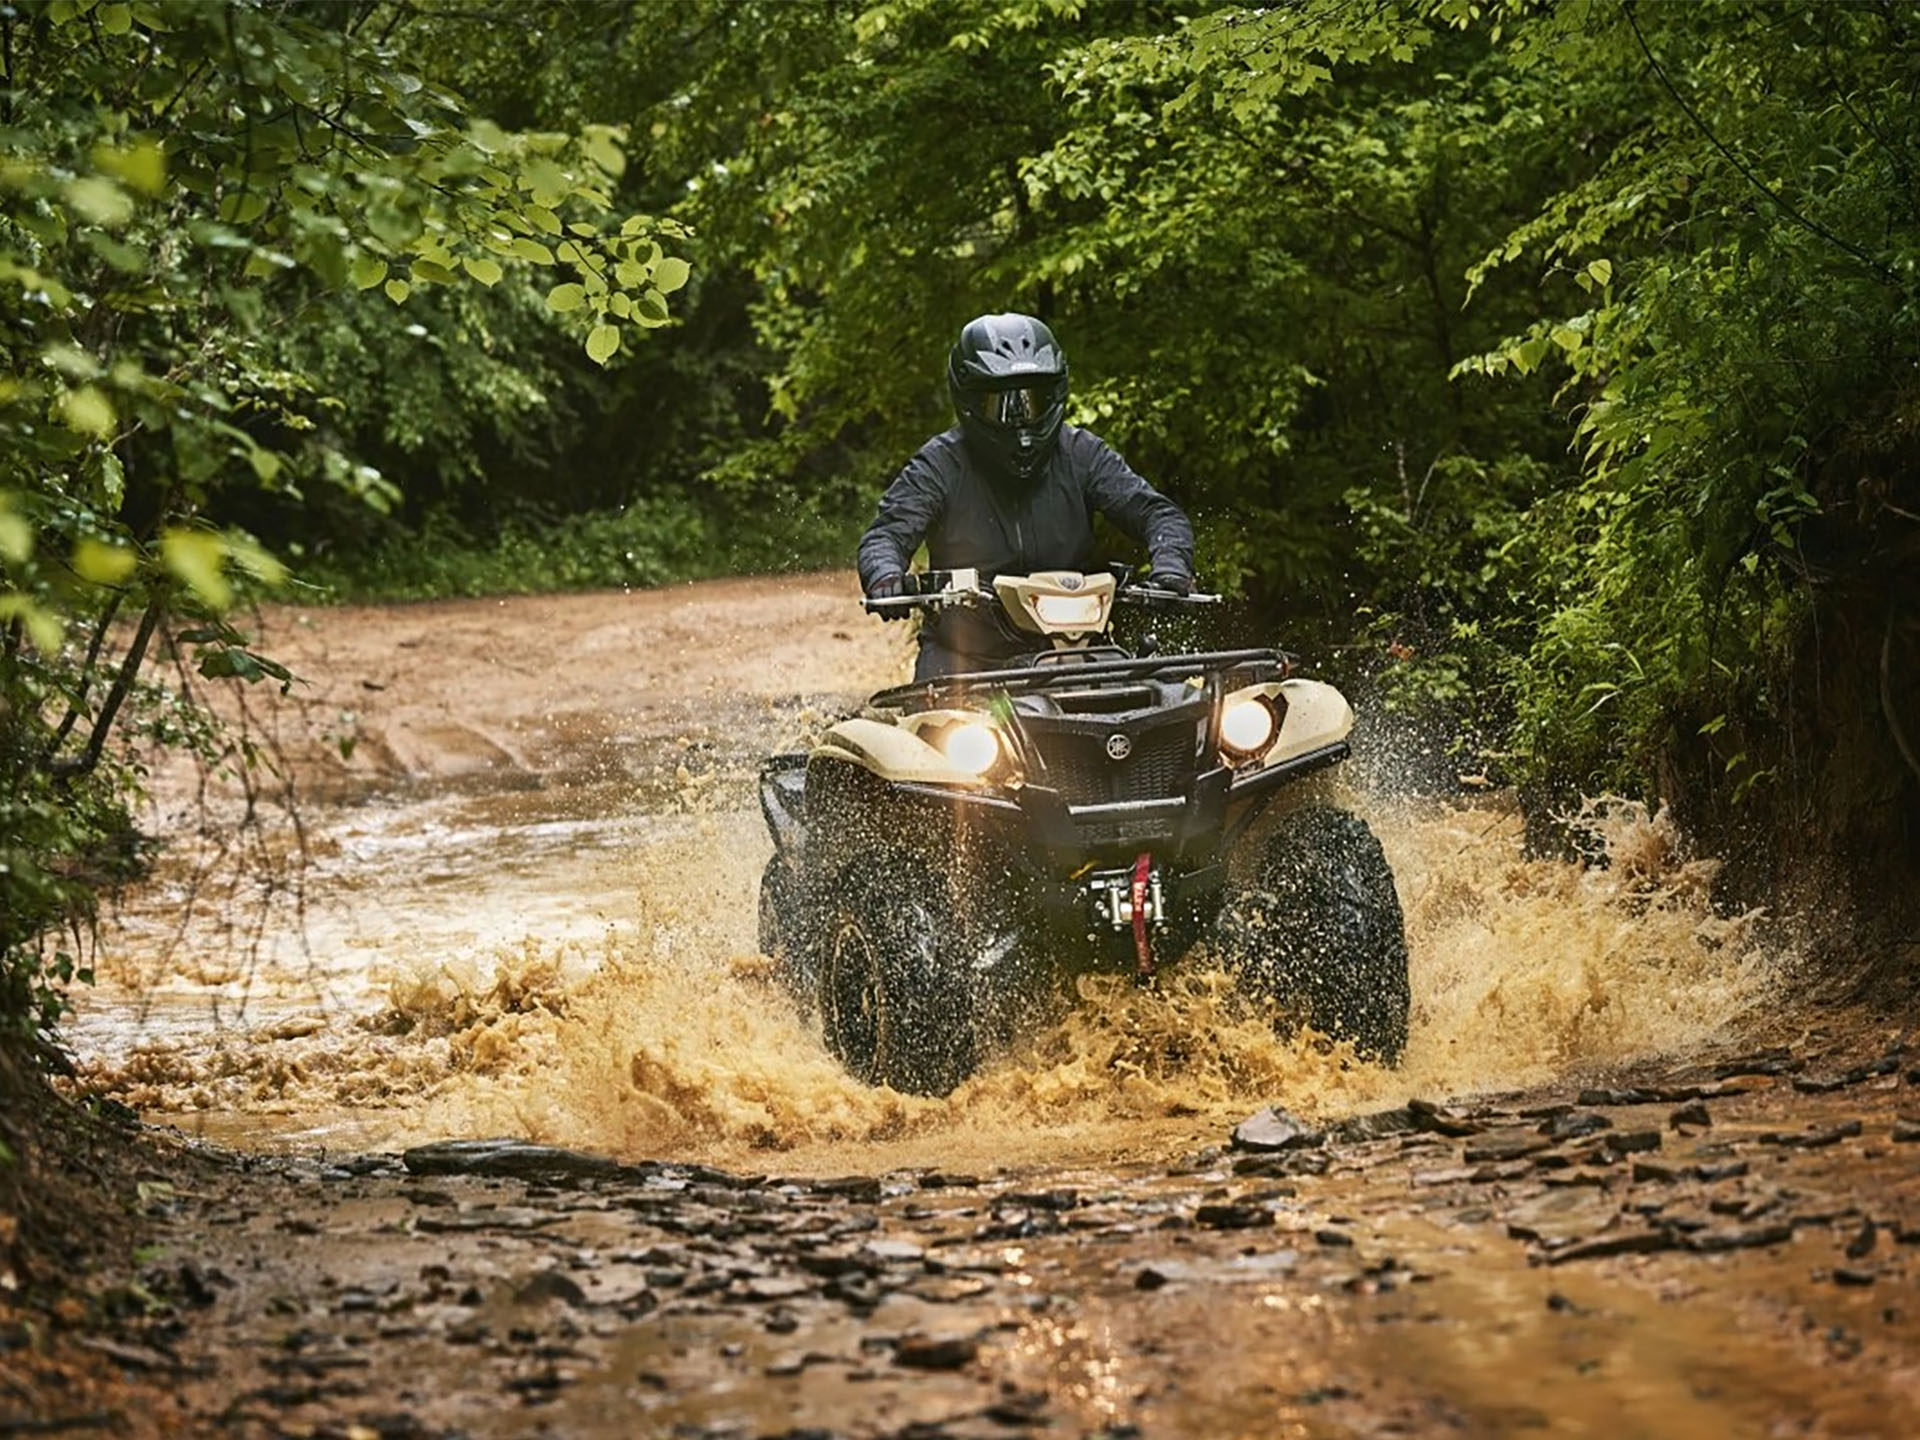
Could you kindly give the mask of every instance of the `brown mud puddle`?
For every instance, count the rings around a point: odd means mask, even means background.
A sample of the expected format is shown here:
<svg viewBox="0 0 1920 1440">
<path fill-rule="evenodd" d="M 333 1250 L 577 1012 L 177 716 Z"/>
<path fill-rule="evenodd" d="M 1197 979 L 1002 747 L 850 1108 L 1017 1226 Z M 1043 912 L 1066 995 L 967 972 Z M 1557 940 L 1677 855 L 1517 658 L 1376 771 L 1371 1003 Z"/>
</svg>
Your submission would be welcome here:
<svg viewBox="0 0 1920 1440">
<path fill-rule="evenodd" d="M 1764 916 L 1723 916 L 1705 900 L 1711 866 L 1689 856 L 1661 817 L 1619 806 L 1597 823 L 1614 863 L 1600 870 L 1525 859 L 1505 807 L 1406 807 L 1358 796 L 1388 846 L 1410 922 L 1415 1012 L 1406 1064 L 1386 1073 L 1272 1029 L 1200 962 L 1147 989 L 1103 981 L 944 1102 L 904 1097 L 848 1081 L 754 955 L 754 896 L 767 845 L 752 795 L 754 764 L 904 669 L 902 637 L 857 615 L 846 575 L 629 594 L 269 615 L 267 647 L 313 681 L 284 703 L 248 696 L 247 726 L 301 782 L 300 824 L 253 832 L 243 867 L 224 798 L 197 809 L 195 776 L 163 776 L 157 823 L 179 838 L 152 885 L 129 901 L 74 1030 L 90 1084 L 220 1150 L 191 1151 L 145 1198 L 157 1239 L 114 1363 L 169 1403 L 111 1410 L 124 1434 L 585 1436 L 1858 1435 L 1920 1434 L 1912 1275 L 1920 1211 L 1903 1107 L 1920 1108 L 1896 1036 L 1855 1021 L 1822 1038 L 1774 1011 L 1792 956 Z M 1296 1111 L 1326 1139 L 1265 1155 L 1226 1147 L 1232 1125 L 1266 1103 Z M 546 1145 L 505 1176 L 431 1143 L 502 1135 Z"/>
</svg>

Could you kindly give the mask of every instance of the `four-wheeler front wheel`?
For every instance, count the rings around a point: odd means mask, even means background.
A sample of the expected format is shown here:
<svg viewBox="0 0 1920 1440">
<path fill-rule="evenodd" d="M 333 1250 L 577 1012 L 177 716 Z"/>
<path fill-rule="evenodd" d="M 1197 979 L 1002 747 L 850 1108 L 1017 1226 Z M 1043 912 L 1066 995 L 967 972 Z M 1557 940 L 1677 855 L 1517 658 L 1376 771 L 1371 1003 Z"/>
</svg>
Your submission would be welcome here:
<svg viewBox="0 0 1920 1440">
<path fill-rule="evenodd" d="M 825 888 L 815 940 L 821 1016 L 827 1047 L 857 1079 L 911 1093 L 944 1096 L 970 1075 L 977 1064 L 977 1046 L 968 979 L 941 881 L 916 865 L 870 859 L 843 869 Z"/>
<path fill-rule="evenodd" d="M 1243 984 L 1271 1000 L 1281 1014 L 1334 1038 L 1350 1040 L 1364 1058 L 1391 1065 L 1399 1062 L 1407 1039 L 1410 997 L 1404 923 L 1391 872 L 1377 838 L 1362 819 L 1343 811 L 1316 805 L 1286 816 L 1268 843 L 1257 885 L 1230 899 L 1217 921 L 1217 934 L 1228 963 L 1240 972 Z"/>
</svg>

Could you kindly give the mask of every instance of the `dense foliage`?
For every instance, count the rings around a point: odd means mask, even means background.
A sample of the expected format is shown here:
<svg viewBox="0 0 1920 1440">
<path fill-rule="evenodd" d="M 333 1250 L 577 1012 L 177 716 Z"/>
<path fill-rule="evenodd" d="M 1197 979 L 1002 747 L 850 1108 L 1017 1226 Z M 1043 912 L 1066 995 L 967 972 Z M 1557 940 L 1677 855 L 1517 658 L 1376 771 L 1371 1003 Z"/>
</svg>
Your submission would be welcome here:
<svg viewBox="0 0 1920 1440">
<path fill-rule="evenodd" d="M 889 474 L 946 415 L 939 363 L 959 322 L 985 309 L 1027 308 L 1056 323 L 1072 355 L 1075 410 L 1195 513 L 1208 580 L 1241 591 L 1265 636 L 1335 644 L 1379 700 L 1462 738 L 1461 766 L 1521 782 L 1543 807 L 1603 787 L 1672 797 L 1720 838 L 1743 826 L 1764 837 L 1754 885 L 1807 858 L 1911 864 L 1920 809 L 1920 584 L 1920 315 L 1920 17 L 1889 0 L 1307 0 L 1261 9 L 1194 0 L 704 0 L 641 4 L 54 0 L 5 10 L 0 243 L 0 558 L 4 559 L 5 942 L 14 956 L 84 900 L 119 851 L 128 773 L 110 763 L 146 651 L 165 642 L 215 676 L 275 673 L 220 616 L 235 586 L 294 573 L 367 595 L 630 583 L 842 556 Z M 10 960 L 16 990 L 74 962 Z M 162 705 L 136 718 L 212 744 Z"/>
</svg>

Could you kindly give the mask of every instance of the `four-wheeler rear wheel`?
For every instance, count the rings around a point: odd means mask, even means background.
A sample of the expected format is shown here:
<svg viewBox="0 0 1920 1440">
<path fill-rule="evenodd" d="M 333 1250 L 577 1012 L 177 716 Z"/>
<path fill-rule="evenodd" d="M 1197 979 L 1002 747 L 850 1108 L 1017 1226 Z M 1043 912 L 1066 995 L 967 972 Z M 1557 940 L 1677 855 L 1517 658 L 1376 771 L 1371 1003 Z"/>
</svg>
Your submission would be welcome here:
<svg viewBox="0 0 1920 1440">
<path fill-rule="evenodd" d="M 1242 982 L 1273 1001 L 1283 1015 L 1337 1039 L 1349 1039 L 1364 1058 L 1391 1065 L 1398 1062 L 1406 1044 L 1410 998 L 1404 923 L 1391 872 L 1377 838 L 1363 820 L 1343 811 L 1315 805 L 1285 817 L 1267 845 L 1257 885 L 1228 901 L 1216 929 L 1227 961 L 1241 972 Z"/>
<path fill-rule="evenodd" d="M 813 938 L 823 1030 L 828 1048 L 857 1079 L 911 1093 L 943 1096 L 969 1076 L 979 1062 L 972 997 L 943 882 L 912 860 L 869 858 L 845 867 L 822 888 Z"/>
</svg>

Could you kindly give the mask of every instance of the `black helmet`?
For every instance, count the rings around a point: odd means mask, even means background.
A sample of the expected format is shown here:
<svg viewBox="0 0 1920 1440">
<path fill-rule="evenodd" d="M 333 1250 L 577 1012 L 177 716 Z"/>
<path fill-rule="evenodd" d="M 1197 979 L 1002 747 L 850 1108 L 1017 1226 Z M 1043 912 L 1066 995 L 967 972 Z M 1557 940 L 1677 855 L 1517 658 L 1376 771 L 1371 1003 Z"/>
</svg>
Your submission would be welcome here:
<svg viewBox="0 0 1920 1440">
<path fill-rule="evenodd" d="M 1047 324 L 1024 314 L 983 315 L 965 324 L 949 355 L 948 374 L 949 390 L 961 428 L 976 450 L 1014 477 L 1030 481 L 1042 470 L 1052 453 L 1062 423 L 1068 390 L 1068 367 L 1064 353 Z"/>
</svg>

